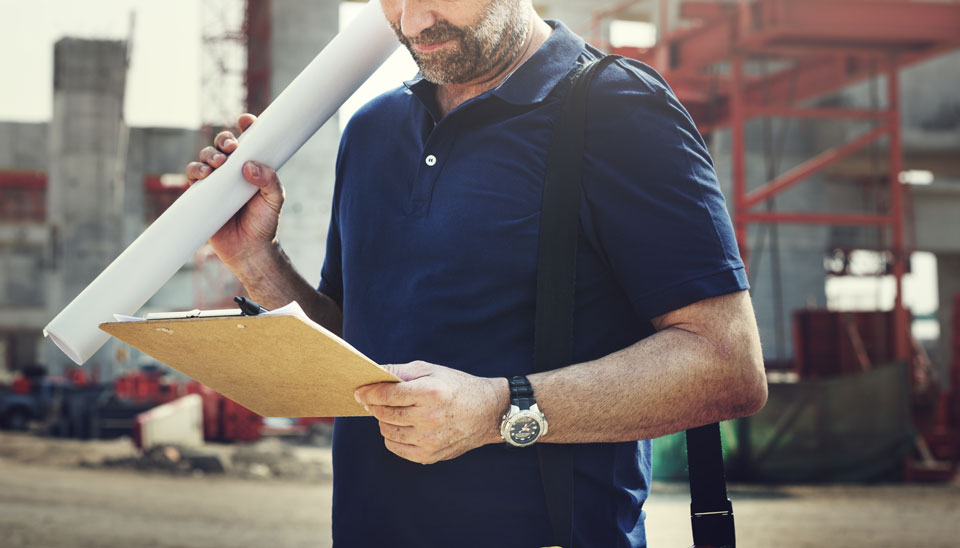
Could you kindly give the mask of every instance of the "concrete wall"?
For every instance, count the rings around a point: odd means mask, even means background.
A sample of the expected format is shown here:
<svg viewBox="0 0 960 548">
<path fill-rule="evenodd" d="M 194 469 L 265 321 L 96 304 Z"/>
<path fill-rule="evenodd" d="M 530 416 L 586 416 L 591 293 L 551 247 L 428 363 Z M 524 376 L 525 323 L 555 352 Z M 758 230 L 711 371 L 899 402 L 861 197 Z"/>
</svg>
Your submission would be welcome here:
<svg viewBox="0 0 960 548">
<path fill-rule="evenodd" d="M 193 160 L 201 147 L 198 132 L 194 130 L 175 128 L 130 128 L 126 159 L 125 178 L 123 241 L 125 245 L 133 241 L 144 229 L 144 178 L 149 175 L 157 175 L 173 173 L 182 173 L 187 163 Z"/>
<path fill-rule="evenodd" d="M 282 245 L 301 274 L 313 285 L 318 284 L 324 257 L 334 183 L 336 155 L 339 141 L 338 119 L 335 114 L 278 173 L 288 196 L 280 222 L 279 237 Z M 272 24 L 271 35 L 271 92 L 274 99 L 339 31 L 339 2 L 335 0 L 273 0 L 270 5 Z"/>
<path fill-rule="evenodd" d="M 56 373 L 69 364 L 59 351 L 41 338 L 41 329 L 144 229 L 144 177 L 151 174 L 180 173 L 199 148 L 197 131 L 188 129 L 152 128 L 127 129 L 122 120 L 125 61 L 125 48 L 122 43 L 66 39 L 57 44 L 57 72 L 53 123 L 0 123 L 0 172 L 45 172 L 48 176 L 48 213 L 47 222 L 0 222 L 0 337 L 11 352 L 10 367 L 41 361 Z M 191 261 L 144 306 L 155 311 L 194 308 L 199 286 L 220 298 L 237 291 L 216 264 L 204 263 L 200 275 Z M 99 363 L 103 375 L 126 365 L 134 365 L 142 358 L 138 352 L 118 352 L 120 345 L 112 340 L 91 362 Z"/>
<path fill-rule="evenodd" d="M 48 129 L 46 124 L 40 123 L 30 123 L 0 122 L 0 169 L 7 171 L 46 171 L 47 167 L 46 155 L 48 143 Z"/>
<path fill-rule="evenodd" d="M 0 330 L 38 330 L 43 326 L 46 313 L 46 278 L 50 273 L 53 266 L 51 228 L 42 223 L 14 223 L 0 219 Z M 46 163 L 48 147 L 47 124 L 21 123 L 0 123 L 0 171 L 15 172 L 47 172 Z"/>
<path fill-rule="evenodd" d="M 48 289 L 48 306 L 52 316 L 77 295 L 120 251 L 122 243 L 122 216 L 124 200 L 124 170 L 127 140 L 127 130 L 123 118 L 127 47 L 124 42 L 63 39 L 55 45 L 54 68 L 54 113 L 50 131 L 49 153 L 48 222 L 56 229 L 57 241 L 55 258 L 60 274 Z M 55 372 L 70 361 L 49 342 L 45 347 L 44 362 Z M 110 357 L 102 351 L 92 358 L 91 363 L 106 362 Z"/>
</svg>

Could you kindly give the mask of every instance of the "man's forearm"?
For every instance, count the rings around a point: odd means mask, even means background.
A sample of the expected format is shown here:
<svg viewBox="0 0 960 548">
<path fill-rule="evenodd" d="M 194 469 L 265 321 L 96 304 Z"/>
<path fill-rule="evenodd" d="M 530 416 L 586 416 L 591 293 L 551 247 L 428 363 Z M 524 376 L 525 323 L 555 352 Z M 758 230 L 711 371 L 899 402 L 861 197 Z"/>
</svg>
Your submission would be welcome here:
<svg viewBox="0 0 960 548">
<path fill-rule="evenodd" d="M 321 325 L 338 335 L 342 335 L 342 313 L 340 307 L 331 299 L 311 286 L 295 269 L 286 254 L 277 243 L 272 247 L 244 261 L 242 265 L 230 265 L 231 269 L 255 301 L 267 308 L 278 308 L 296 300 L 308 316 Z"/>
<path fill-rule="evenodd" d="M 667 329 L 622 350 L 597 360 L 531 376 L 530 380 L 540 407 L 549 421 L 549 431 L 542 441 L 559 443 L 582 442 L 609 442 L 655 438 L 699 425 L 754 413 L 762 403 L 759 397 L 761 378 L 741 371 L 732 377 L 722 370 L 729 366 L 718 356 L 710 343 L 698 339 L 699 335 L 676 329 Z"/>
<path fill-rule="evenodd" d="M 549 423 L 548 433 L 541 441 L 562 443 L 581 442 L 610 442 L 653 438 L 712 422 L 753 414 L 762 407 L 766 398 L 766 383 L 759 340 L 748 295 L 744 292 L 709 300 L 698 306 L 717 319 L 707 329 L 680 322 L 621 350 L 596 360 L 529 376 L 538 403 Z M 499 390 L 506 390 L 504 380 Z"/>
</svg>

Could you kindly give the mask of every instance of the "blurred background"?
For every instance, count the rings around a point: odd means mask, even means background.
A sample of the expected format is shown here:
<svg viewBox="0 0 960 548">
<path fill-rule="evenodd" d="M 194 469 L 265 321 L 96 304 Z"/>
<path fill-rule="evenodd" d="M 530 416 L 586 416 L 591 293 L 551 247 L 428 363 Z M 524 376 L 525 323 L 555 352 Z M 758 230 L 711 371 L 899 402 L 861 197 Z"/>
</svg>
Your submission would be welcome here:
<svg viewBox="0 0 960 548">
<path fill-rule="evenodd" d="M 641 0 L 635 1 L 535 0 L 540 15 L 561 21 L 602 49 L 642 60 L 659 70 L 684 103 L 710 147 L 748 269 L 770 383 L 770 401 L 758 416 L 723 424 L 724 450 L 742 546 L 955 546 L 960 515 L 960 395 L 960 2 L 948 0 Z M 0 375 L 0 537 L 4 546 L 329 546 L 329 420 L 265 420 L 113 339 L 81 369 L 41 336 L 42 328 L 186 188 L 182 168 L 242 111 L 259 113 L 358 11 L 361 3 L 320 0 L 106 0 L 94 3 L 0 0 Z M 407 53 L 399 50 L 279 173 L 289 193 L 280 229 L 286 251 L 310 283 L 320 279 L 340 130 L 359 105 L 417 73 Z M 689 545 L 683 435 L 654 440 L 654 494 L 646 506 L 651 546 Z M 205 247 L 141 311 L 227 308 L 244 289 Z"/>
</svg>

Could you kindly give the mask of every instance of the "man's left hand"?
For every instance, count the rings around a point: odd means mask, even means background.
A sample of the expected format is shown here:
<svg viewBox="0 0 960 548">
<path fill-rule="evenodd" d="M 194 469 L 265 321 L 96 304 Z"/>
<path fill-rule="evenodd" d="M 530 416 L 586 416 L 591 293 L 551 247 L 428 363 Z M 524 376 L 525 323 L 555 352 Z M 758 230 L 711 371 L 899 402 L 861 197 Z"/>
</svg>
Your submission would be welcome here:
<svg viewBox="0 0 960 548">
<path fill-rule="evenodd" d="M 386 369 L 401 379 L 402 383 L 377 383 L 358 388 L 355 396 L 379 422 L 386 448 L 397 455 L 408 460 L 425 464 L 451 459 L 479 446 L 500 441 L 498 427 L 500 417 L 510 403 L 506 379 L 481 378 L 453 369 L 420 361 L 399 365 L 384 365 Z"/>
</svg>

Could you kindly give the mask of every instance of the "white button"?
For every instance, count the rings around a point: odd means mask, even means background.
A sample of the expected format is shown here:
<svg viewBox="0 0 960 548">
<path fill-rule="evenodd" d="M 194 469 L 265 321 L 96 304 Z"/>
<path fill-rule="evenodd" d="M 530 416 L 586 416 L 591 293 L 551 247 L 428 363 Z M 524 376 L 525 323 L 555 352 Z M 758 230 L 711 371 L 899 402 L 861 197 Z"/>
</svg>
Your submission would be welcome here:
<svg viewBox="0 0 960 548">
<path fill-rule="evenodd" d="M 433 154 L 426 156 L 425 161 L 426 165 L 431 167 L 435 165 L 437 161 L 437 159 Z"/>
</svg>

